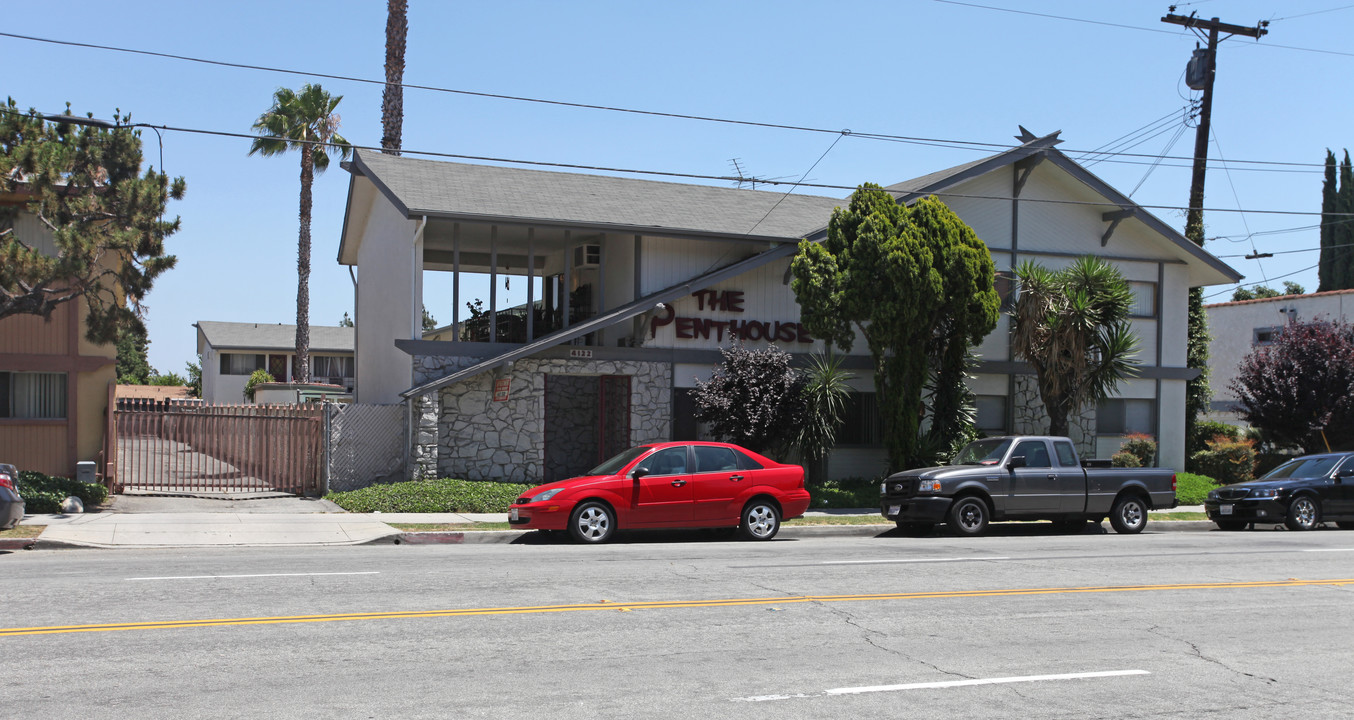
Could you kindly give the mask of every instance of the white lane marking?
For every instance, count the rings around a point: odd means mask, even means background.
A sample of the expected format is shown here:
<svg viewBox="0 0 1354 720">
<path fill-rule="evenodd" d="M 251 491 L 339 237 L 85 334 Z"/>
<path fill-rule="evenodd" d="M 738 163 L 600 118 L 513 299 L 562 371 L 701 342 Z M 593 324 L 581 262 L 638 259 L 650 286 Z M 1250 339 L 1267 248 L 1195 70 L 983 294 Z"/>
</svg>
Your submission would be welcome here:
<svg viewBox="0 0 1354 720">
<path fill-rule="evenodd" d="M 1302 552 L 1347 552 L 1354 551 L 1354 548 L 1325 548 L 1321 549 L 1303 549 Z"/>
<path fill-rule="evenodd" d="M 361 572 L 333 572 L 299 573 L 254 574 L 220 575 L 178 576 L 144 577 L 125 578 L 129 581 L 154 580 L 219 579 L 252 578 L 277 577 L 337 576 L 346 575 L 364 575 L 379 574 L 379 571 L 365 571 Z"/>
<path fill-rule="evenodd" d="M 945 681 L 878 686 L 869 686 L 829 689 L 816 694 L 769 695 L 735 698 L 734 701 L 757 702 L 776 700 L 841 695 L 928 689 L 939 689 L 985 685 L 1115 677 L 1147 675 L 1152 674 L 1144 669 L 1126 670 L 1010 677 Z"/>
<path fill-rule="evenodd" d="M 873 564 L 929 563 L 977 561 L 992 560 L 1010 560 L 1010 557 L 998 556 L 990 556 L 986 557 L 927 558 L 896 559 L 880 560 L 823 561 L 819 564 L 826 565 Z"/>
</svg>

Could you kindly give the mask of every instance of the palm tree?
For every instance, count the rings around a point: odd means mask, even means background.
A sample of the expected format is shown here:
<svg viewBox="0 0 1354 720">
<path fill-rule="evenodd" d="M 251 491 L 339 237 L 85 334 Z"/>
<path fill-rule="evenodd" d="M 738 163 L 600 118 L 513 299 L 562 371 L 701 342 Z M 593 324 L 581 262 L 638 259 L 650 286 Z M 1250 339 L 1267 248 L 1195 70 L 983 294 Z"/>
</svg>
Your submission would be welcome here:
<svg viewBox="0 0 1354 720">
<path fill-rule="evenodd" d="M 334 111 L 343 96 L 331 96 L 316 84 L 305 84 L 299 94 L 287 88 L 280 88 L 275 92 L 273 106 L 258 118 L 251 128 L 261 136 L 253 141 L 249 154 L 277 155 L 292 150 L 301 150 L 300 227 L 298 245 L 298 266 L 296 357 L 292 380 L 299 382 L 310 382 L 308 309 L 311 242 L 312 186 L 315 173 L 323 173 L 330 163 L 329 149 L 338 150 L 344 160 L 351 154 L 351 145 L 337 133 L 341 118 Z"/>
<path fill-rule="evenodd" d="M 832 353 L 829 345 L 828 355 L 818 354 L 811 356 L 803 392 L 804 414 L 794 443 L 804 461 L 811 482 L 820 482 L 825 479 L 827 456 L 836 444 L 837 434 L 845 419 L 846 406 L 851 392 L 848 382 L 854 375 L 842 367 L 842 357 Z"/>
<path fill-rule="evenodd" d="M 1026 260 L 1017 270 L 1018 298 L 1014 311 L 1013 352 L 1016 358 L 1027 361 L 1035 370 L 1041 398 L 1049 418 L 1049 435 L 1067 435 L 1069 414 L 1110 397 L 1120 381 L 1137 375 L 1133 356 L 1139 345 L 1128 320 L 1134 297 L 1122 273 L 1101 259 L 1087 256 L 1056 272 Z"/>
<path fill-rule="evenodd" d="M 402 83 L 407 30 L 407 0 L 388 0 L 388 16 L 386 30 L 386 53 L 385 68 L 386 84 L 383 95 L 382 114 L 383 133 L 382 142 L 383 153 L 400 156 L 403 110 L 402 103 Z"/>
</svg>

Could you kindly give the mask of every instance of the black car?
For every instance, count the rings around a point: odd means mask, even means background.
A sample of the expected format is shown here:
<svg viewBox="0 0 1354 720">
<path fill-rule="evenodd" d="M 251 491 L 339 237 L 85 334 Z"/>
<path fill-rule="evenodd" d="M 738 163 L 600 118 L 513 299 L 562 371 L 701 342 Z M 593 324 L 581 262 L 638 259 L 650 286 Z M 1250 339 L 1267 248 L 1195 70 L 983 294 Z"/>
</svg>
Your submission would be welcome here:
<svg viewBox="0 0 1354 720">
<path fill-rule="evenodd" d="M 1324 521 L 1332 521 L 1341 529 L 1354 529 L 1354 453 L 1327 453 L 1300 457 L 1287 462 L 1254 481 L 1223 486 L 1210 491 L 1204 503 L 1207 515 L 1221 530 L 1240 530 L 1249 525 L 1284 523 L 1290 530 L 1312 530 Z"/>
<path fill-rule="evenodd" d="M 0 464 L 0 530 L 7 530 L 13 528 L 23 517 L 25 513 L 25 503 L 18 493 L 16 486 L 18 475 L 17 469 L 12 465 Z"/>
</svg>

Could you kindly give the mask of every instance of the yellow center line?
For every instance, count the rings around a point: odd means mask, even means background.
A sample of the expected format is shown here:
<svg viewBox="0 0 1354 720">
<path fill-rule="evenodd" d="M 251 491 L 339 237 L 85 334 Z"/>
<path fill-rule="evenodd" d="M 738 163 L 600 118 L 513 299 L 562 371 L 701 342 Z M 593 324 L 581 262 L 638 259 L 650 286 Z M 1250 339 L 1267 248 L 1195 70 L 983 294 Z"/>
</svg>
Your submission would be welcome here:
<svg viewBox="0 0 1354 720">
<path fill-rule="evenodd" d="M 334 614 L 207 619 L 10 628 L 0 628 L 0 637 L 73 633 L 301 623 L 528 614 L 614 610 L 638 610 L 679 609 L 863 601 L 891 601 L 1099 593 L 1194 590 L 1221 590 L 1352 585 L 1354 579 L 1326 579 L 1208 583 L 1035 588 L 840 595 L 818 595 L 676 601 L 606 602 L 579 604 Z"/>
</svg>

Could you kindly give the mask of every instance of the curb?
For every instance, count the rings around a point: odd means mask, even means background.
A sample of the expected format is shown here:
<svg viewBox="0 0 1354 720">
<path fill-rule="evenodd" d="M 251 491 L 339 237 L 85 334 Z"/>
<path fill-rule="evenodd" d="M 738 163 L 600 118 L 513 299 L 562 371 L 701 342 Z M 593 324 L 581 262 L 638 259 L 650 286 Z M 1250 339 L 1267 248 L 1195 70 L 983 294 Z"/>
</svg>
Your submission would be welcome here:
<svg viewBox="0 0 1354 720">
<path fill-rule="evenodd" d="M 32 538 L 6 538 L 0 539 L 0 551 L 8 551 L 32 549 L 37 543 L 39 538 L 36 537 Z"/>
<path fill-rule="evenodd" d="M 439 544 L 510 544 L 526 538 L 534 537 L 535 530 L 516 531 L 508 530 L 478 531 L 452 531 L 406 532 L 394 537 L 394 544 L 422 545 Z M 842 537 L 878 537 L 896 531 L 893 522 L 864 525 L 782 526 L 777 538 Z M 1217 529 L 1212 521 L 1157 521 L 1151 523 L 1150 519 L 1144 534 L 1157 534 L 1167 532 L 1205 532 Z M 1105 525 L 1092 526 L 1085 534 L 1116 534 Z M 364 544 L 391 544 L 391 538 L 383 538 Z M 949 537 L 942 527 L 931 536 Z"/>
</svg>

